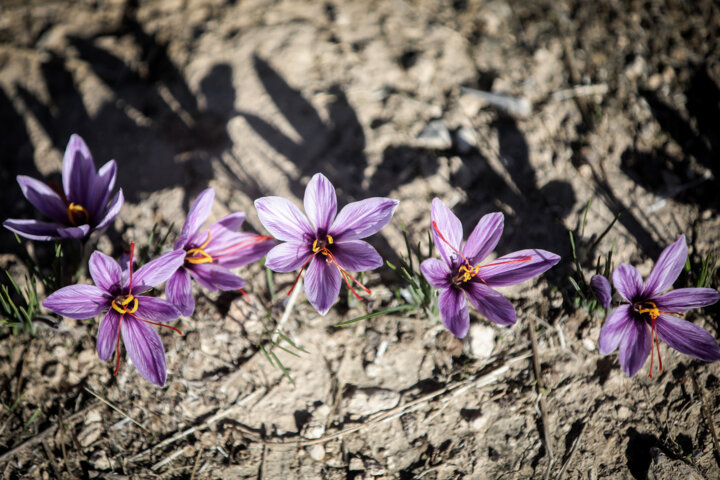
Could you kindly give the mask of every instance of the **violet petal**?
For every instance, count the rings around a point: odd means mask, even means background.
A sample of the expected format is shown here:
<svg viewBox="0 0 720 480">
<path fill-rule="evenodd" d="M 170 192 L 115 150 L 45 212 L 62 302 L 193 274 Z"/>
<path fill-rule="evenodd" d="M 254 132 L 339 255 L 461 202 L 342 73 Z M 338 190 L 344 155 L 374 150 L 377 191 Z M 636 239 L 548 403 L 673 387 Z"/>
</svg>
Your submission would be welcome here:
<svg viewBox="0 0 720 480">
<path fill-rule="evenodd" d="M 95 284 L 102 289 L 109 293 L 113 293 L 120 290 L 122 283 L 122 272 L 118 263 L 110 257 L 99 251 L 94 251 L 89 260 L 89 272 Z"/>
<path fill-rule="evenodd" d="M 102 320 L 98 329 L 96 345 L 97 353 L 101 360 L 106 361 L 110 359 L 116 347 L 121 320 L 121 315 L 113 309 L 111 308 Z"/>
<path fill-rule="evenodd" d="M 490 286 L 496 287 L 501 286 L 510 286 L 530 279 L 543 273 L 558 263 L 561 257 L 557 255 L 547 251 L 539 249 L 527 249 L 514 252 L 501 257 L 486 265 L 481 266 L 478 275 L 481 278 Z"/>
<path fill-rule="evenodd" d="M 140 374 L 149 381 L 159 386 L 165 385 L 167 371 L 166 366 L 165 352 L 160 337 L 155 329 L 150 325 L 125 314 L 121 329 L 123 341 L 128 354 Z"/>
<path fill-rule="evenodd" d="M 713 361 L 720 360 L 720 348 L 714 337 L 704 329 L 688 321 L 669 315 L 661 314 L 656 321 L 657 333 L 660 338 L 671 347 L 680 352 L 704 361 Z"/>
<path fill-rule="evenodd" d="M 117 167 L 115 161 L 111 160 L 101 167 L 89 188 L 88 197 L 88 205 L 85 206 L 90 214 L 90 218 L 97 223 L 106 206 L 115 182 Z"/>
<path fill-rule="evenodd" d="M 180 267 L 168 280 L 166 286 L 166 294 L 168 299 L 179 311 L 182 316 L 190 316 L 194 312 L 195 306 L 194 297 L 192 293 L 192 284 L 190 276 L 186 269 Z"/>
<path fill-rule="evenodd" d="M 320 315 L 325 315 L 330 308 L 337 299 L 339 294 L 341 283 L 341 276 L 336 266 L 317 256 L 309 263 L 304 280 L 304 287 L 307 299 Z"/>
<path fill-rule="evenodd" d="M 331 183 L 324 175 L 317 173 L 312 178 L 305 189 L 304 200 L 304 205 L 305 211 L 310 221 L 314 226 L 316 231 L 328 232 L 331 224 L 337 212 L 337 201 L 335 189 Z"/>
<path fill-rule="evenodd" d="M 430 285 L 439 289 L 446 289 L 450 287 L 451 283 L 451 277 L 452 273 L 446 263 L 438 259 L 433 258 L 429 258 L 421 263 L 420 269 L 423 275 Z"/>
<path fill-rule="evenodd" d="M 264 265 L 271 270 L 280 273 L 285 273 L 294 271 L 300 268 L 310 259 L 313 254 L 309 246 L 305 243 L 300 244 L 298 243 L 285 242 L 275 246 L 269 251 Z"/>
<path fill-rule="evenodd" d="M 639 297 L 642 291 L 642 277 L 635 267 L 627 264 L 620 264 L 614 272 L 612 278 L 615 288 L 626 301 L 630 302 Z"/>
<path fill-rule="evenodd" d="M 229 235 L 223 235 L 223 242 L 211 242 L 205 250 L 208 254 L 212 256 L 216 264 L 229 268 L 234 268 L 252 263 L 267 255 L 270 250 L 276 245 L 274 240 L 251 233 L 242 232 Z"/>
<path fill-rule="evenodd" d="M 205 264 L 191 265 L 186 267 L 198 283 L 205 288 L 212 291 L 218 290 L 228 291 L 241 289 L 245 284 L 244 280 L 240 277 L 234 274 L 227 268 L 217 265 L 206 263 Z"/>
<path fill-rule="evenodd" d="M 55 223 L 51 223 L 34 220 L 18 219 L 8 219 L 3 222 L 3 226 L 7 229 L 21 236 L 32 240 L 43 241 L 51 241 L 61 238 L 57 228 L 62 226 Z"/>
<path fill-rule="evenodd" d="M 336 241 L 347 241 L 365 238 L 376 233 L 389 223 L 399 202 L 393 199 L 378 197 L 374 197 L 350 203 L 343 207 L 330 227 L 329 232 Z"/>
<path fill-rule="evenodd" d="M 178 309 L 170 302 L 157 297 L 143 296 L 137 296 L 138 306 L 137 311 L 132 314 L 139 319 L 154 322 L 166 323 L 177 319 L 180 315 Z"/>
<path fill-rule="evenodd" d="M 435 245 L 446 263 L 451 266 L 456 266 L 464 262 L 454 250 L 460 251 L 463 233 L 461 221 L 453 214 L 451 210 L 444 205 L 440 199 L 434 198 L 432 202 L 431 211 L 431 221 L 436 224 L 440 234 L 436 231 L 434 226 L 431 227 Z"/>
<path fill-rule="evenodd" d="M 598 340 L 599 354 L 606 355 L 612 353 L 618 348 L 627 328 L 635 321 L 631 316 L 629 305 L 622 305 L 609 313 L 600 332 Z"/>
<path fill-rule="evenodd" d="M 60 227 L 57 231 L 61 238 L 66 238 L 81 239 L 87 236 L 90 232 L 90 227 L 87 223 L 76 227 Z"/>
<path fill-rule="evenodd" d="M 190 208 L 181 232 L 180 238 L 188 239 L 195 234 L 206 220 L 210 213 L 215 195 L 214 189 L 212 187 L 204 190 L 197 196 Z"/>
<path fill-rule="evenodd" d="M 63 161 L 62 176 L 63 187 L 67 200 L 85 206 L 86 192 L 88 186 L 95 173 L 95 170 L 91 154 L 83 139 L 78 134 L 72 134 L 64 153 Z"/>
<path fill-rule="evenodd" d="M 610 306 L 612 296 L 610 283 L 604 276 L 600 275 L 594 275 L 591 279 L 590 283 L 593 290 L 600 303 L 605 310 Z"/>
<path fill-rule="evenodd" d="M 69 221 L 67 210 L 67 206 L 57 193 L 44 183 L 28 176 L 18 175 L 17 181 L 26 199 L 41 212 L 45 215 L 51 218 L 54 222 L 58 222 L 66 225 Z"/>
<path fill-rule="evenodd" d="M 485 285 L 477 281 L 471 281 L 467 283 L 467 294 L 472 305 L 484 316 L 495 323 L 502 325 L 510 325 L 516 322 L 516 312 L 511 302 L 500 293 Z"/>
<path fill-rule="evenodd" d="M 651 340 L 650 329 L 644 321 L 633 320 L 627 323 L 627 327 L 621 339 L 619 347 L 619 361 L 622 368 L 628 377 L 632 377 L 644 364 L 650 351 L 652 344 Z"/>
<path fill-rule="evenodd" d="M 646 281 L 643 291 L 643 296 L 648 297 L 656 296 L 666 290 L 673 284 L 680 274 L 685 265 L 687 256 L 687 248 L 684 234 L 677 241 L 665 248 L 659 257 Z"/>
<path fill-rule="evenodd" d="M 201 229 L 189 237 L 183 245 L 176 244 L 175 248 L 190 247 L 198 247 L 203 244 L 208 240 L 208 230 L 210 233 L 210 241 L 205 249 L 208 250 L 211 246 L 221 246 L 223 248 L 233 242 L 233 236 L 238 234 L 238 230 L 245 219 L 245 214 L 241 212 L 237 212 L 227 216 L 205 229 Z"/>
<path fill-rule="evenodd" d="M 176 250 L 162 255 L 156 259 L 149 262 L 134 272 L 133 284 L 131 293 L 135 295 L 140 294 L 164 282 L 179 268 L 183 265 L 185 256 L 185 250 Z"/>
<path fill-rule="evenodd" d="M 483 261 L 495 248 L 502 234 L 504 226 L 504 218 L 503 214 L 498 212 L 485 215 L 481 218 L 473 231 L 468 238 L 464 247 L 463 253 L 472 265 L 476 265 Z"/>
<path fill-rule="evenodd" d="M 290 201 L 280 197 L 270 196 L 255 200 L 255 204 L 259 218 L 264 227 L 278 240 L 296 242 L 311 240 L 315 237 L 316 233 L 306 218 L 298 208 Z"/>
<path fill-rule="evenodd" d="M 95 226 L 95 230 L 100 230 L 108 226 L 115 218 L 119 213 L 124 203 L 124 195 L 122 189 L 119 189 L 115 196 L 111 201 L 103 217 L 99 220 L 97 225 Z"/>
<path fill-rule="evenodd" d="M 709 288 L 683 288 L 673 290 L 660 296 L 653 298 L 653 301 L 661 312 L 674 313 L 684 312 L 691 309 L 704 307 L 715 303 L 720 299 L 720 295 L 715 289 Z"/>
<path fill-rule="evenodd" d="M 345 241 L 337 243 L 332 246 L 331 250 L 337 262 L 343 269 L 357 272 L 361 272 L 378 268 L 383 265 L 383 260 L 374 247 L 365 241 L 361 240 L 355 240 L 353 241 Z"/>
<path fill-rule="evenodd" d="M 85 319 L 94 317 L 99 314 L 104 310 L 110 308 L 111 296 L 99 287 L 92 285 L 79 284 L 69 286 L 59 289 L 46 298 L 42 303 L 44 307 L 60 315 L 76 319 Z"/>
<path fill-rule="evenodd" d="M 438 299 L 438 303 L 439 309 L 443 323 L 450 332 L 458 338 L 464 338 L 469 330 L 470 321 L 468 308 L 464 293 L 456 288 L 452 287 L 440 291 Z"/>
</svg>

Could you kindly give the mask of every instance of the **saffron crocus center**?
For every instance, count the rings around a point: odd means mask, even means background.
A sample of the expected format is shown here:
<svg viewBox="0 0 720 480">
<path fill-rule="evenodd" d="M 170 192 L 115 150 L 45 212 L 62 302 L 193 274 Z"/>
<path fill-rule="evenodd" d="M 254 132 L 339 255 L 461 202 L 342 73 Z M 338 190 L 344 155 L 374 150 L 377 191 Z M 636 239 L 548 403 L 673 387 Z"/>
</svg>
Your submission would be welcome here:
<svg viewBox="0 0 720 480">
<path fill-rule="evenodd" d="M 212 233 L 208 228 L 207 233 L 207 237 L 203 244 L 198 247 L 187 250 L 185 260 L 186 261 L 193 264 L 213 263 L 213 257 L 204 250 L 208 245 L 212 239 Z"/>
<path fill-rule="evenodd" d="M 662 362 L 660 352 L 656 321 L 660 314 L 665 312 L 660 311 L 655 303 L 651 301 L 634 302 L 632 308 L 633 312 L 642 320 L 647 322 L 649 320 L 651 331 L 651 360 L 649 372 L 649 377 L 652 377 L 654 354 L 655 350 L 657 350 L 659 366 L 659 372 L 662 373 Z"/>
<path fill-rule="evenodd" d="M 70 202 L 67 208 L 67 213 L 69 221 L 73 226 L 76 226 L 85 224 L 89 224 L 90 219 L 88 210 L 81 205 Z"/>
<path fill-rule="evenodd" d="M 138 299 L 131 294 L 117 296 L 112 302 L 112 308 L 116 311 L 122 315 L 126 313 L 131 314 L 135 313 L 138 307 Z"/>
<path fill-rule="evenodd" d="M 334 241 L 331 235 L 327 234 L 324 240 L 321 235 L 320 238 L 316 238 L 313 243 L 312 248 L 312 252 L 316 253 L 320 252 L 327 256 L 330 253 L 327 247 L 328 245 L 332 245 Z M 328 258 L 328 262 L 330 261 Z"/>
</svg>

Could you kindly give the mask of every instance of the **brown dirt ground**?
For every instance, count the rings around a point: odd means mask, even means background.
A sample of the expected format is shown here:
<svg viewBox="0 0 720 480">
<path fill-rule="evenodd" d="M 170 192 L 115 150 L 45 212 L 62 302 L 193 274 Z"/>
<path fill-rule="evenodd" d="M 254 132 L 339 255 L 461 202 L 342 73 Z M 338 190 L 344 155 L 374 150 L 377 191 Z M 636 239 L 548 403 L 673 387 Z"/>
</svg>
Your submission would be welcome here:
<svg viewBox="0 0 720 480">
<path fill-rule="evenodd" d="M 209 184 L 218 192 L 212 218 L 243 209 L 252 228 L 262 231 L 251 201 L 270 194 L 299 199 L 311 174 L 322 172 L 336 184 L 341 204 L 368 196 L 390 196 L 402 200 L 393 223 L 372 241 L 391 260 L 403 251 L 402 222 L 414 241 L 425 239 L 430 201 L 436 195 L 453 207 L 468 231 L 484 213 L 501 210 L 507 219 L 499 254 L 532 246 L 570 256 L 567 229 L 575 229 L 588 200 L 592 199 L 586 236 L 600 232 L 618 212 L 621 220 L 599 247 L 605 253 L 615 240 L 615 260 L 635 263 L 645 275 L 662 248 L 686 232 L 694 265 L 706 253 L 720 250 L 717 121 L 720 110 L 720 13 L 712 1 L 443 1 L 155 0 L 9 0 L 0 14 L 0 106 L 2 159 L 0 200 L 8 217 L 33 216 L 13 180 L 18 173 L 56 179 L 67 138 L 75 131 L 87 140 L 98 164 L 115 157 L 128 203 L 98 246 L 108 254 L 120 255 L 123 240 L 145 241 L 154 223 L 179 225 L 192 199 Z M 519 322 L 503 329 L 475 316 L 469 338 L 460 343 L 437 323 L 421 318 L 387 316 L 344 329 L 331 327 L 366 311 L 343 300 L 323 319 L 301 300 L 282 330 L 309 352 L 296 357 L 277 351 L 293 378 L 294 385 L 257 350 L 267 312 L 279 319 L 285 300 L 271 302 L 261 265 L 242 269 L 249 297 L 199 293 L 196 315 L 179 321 L 184 337 L 163 333 L 169 370 L 166 388 L 154 388 L 125 361 L 117 376 L 95 354 L 96 323 L 65 319 L 59 331 L 40 329 L 34 338 L 0 337 L 0 400 L 9 407 L 0 412 L 0 477 L 13 478 L 504 479 L 547 478 L 600 479 L 720 479 L 720 462 L 708 423 L 720 426 L 720 364 L 698 363 L 663 346 L 664 374 L 625 378 L 614 355 L 600 357 L 595 346 L 602 319 L 568 306 L 567 260 L 539 280 L 503 291 L 516 302 Z M 464 87 L 523 97 L 532 108 L 529 114 L 510 115 L 467 93 Z M 376 309 L 390 304 L 397 278 L 386 268 L 368 276 Z M 687 316 L 720 338 L 717 307 Z M 535 321 L 543 388 L 537 390 L 528 325 Z M 17 269 L 14 240 L 7 232 L 0 237 L 3 265 Z M 294 275 L 275 276 L 280 298 L 288 291 Z M 428 124 L 448 133 L 428 135 Z"/>
</svg>

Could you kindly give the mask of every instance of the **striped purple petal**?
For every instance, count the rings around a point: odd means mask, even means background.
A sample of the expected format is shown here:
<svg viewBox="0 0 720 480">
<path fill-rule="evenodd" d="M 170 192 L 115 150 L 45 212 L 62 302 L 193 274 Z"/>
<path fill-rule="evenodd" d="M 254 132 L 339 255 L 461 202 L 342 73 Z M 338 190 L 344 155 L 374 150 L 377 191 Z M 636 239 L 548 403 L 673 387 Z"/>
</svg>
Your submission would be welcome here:
<svg viewBox="0 0 720 480">
<path fill-rule="evenodd" d="M 374 269 L 383 265 L 383 260 L 374 247 L 362 240 L 356 240 L 352 241 L 345 241 L 336 243 L 332 248 L 332 252 L 337 262 L 343 269 L 357 272 L 361 272 Z"/>
<path fill-rule="evenodd" d="M 680 352 L 686 354 L 704 361 L 713 361 L 720 360 L 720 348 L 712 335 L 700 327 L 688 321 L 669 315 L 662 314 L 656 319 L 657 333 L 660 338 L 671 347 Z"/>
<path fill-rule="evenodd" d="M 315 237 L 316 233 L 306 218 L 302 213 L 293 203 L 286 199 L 279 197 L 270 196 L 255 200 L 255 204 L 259 218 L 264 227 L 277 239 L 281 241 L 298 242 L 310 239 Z"/>
<path fill-rule="evenodd" d="M 509 325 L 515 323 L 516 319 L 516 312 L 511 302 L 500 293 L 485 285 L 477 281 L 471 281 L 466 283 L 468 297 L 472 305 L 484 316 L 491 321 L 501 325 Z"/>
<path fill-rule="evenodd" d="M 333 304 L 338 298 L 341 285 L 341 275 L 335 265 L 327 262 L 322 258 L 316 256 L 310 263 L 307 269 L 304 280 L 304 287 L 308 301 L 317 310 L 320 315 L 325 315 Z"/>
<path fill-rule="evenodd" d="M 305 211 L 310 221 L 314 226 L 316 231 L 328 232 L 331 224 L 337 213 L 337 201 L 335 189 L 328 179 L 324 175 L 317 173 L 312 178 L 305 189 L 304 200 L 304 205 Z"/>
<path fill-rule="evenodd" d="M 69 141 L 64 154 L 62 174 L 63 188 L 68 201 L 77 203 L 84 206 L 87 204 L 87 194 L 88 188 L 95 176 L 95 170 L 91 153 L 84 141 L 79 135 L 73 134 Z"/>
<path fill-rule="evenodd" d="M 439 232 L 432 225 L 431 227 L 435 245 L 443 258 L 448 265 L 452 267 L 460 264 L 462 261 L 455 250 L 460 251 L 463 233 L 462 225 L 460 221 L 452 212 L 440 199 L 436 198 L 432 200 L 431 213 L 431 220 L 436 225 Z"/>
<path fill-rule="evenodd" d="M 151 261 L 144 265 L 134 273 L 132 292 L 135 295 L 142 293 L 164 282 L 179 268 L 183 265 L 185 256 L 185 250 L 177 250 L 167 253 Z"/>
<path fill-rule="evenodd" d="M 195 302 L 192 293 L 192 284 L 190 275 L 185 268 L 179 268 L 168 280 L 166 286 L 166 294 L 168 299 L 179 311 L 182 316 L 191 316 L 195 308 Z"/>
<path fill-rule="evenodd" d="M 635 267 L 627 264 L 620 264 L 614 272 L 612 277 L 615 288 L 626 301 L 630 302 L 639 297 L 642 291 L 642 277 Z"/>
<path fill-rule="evenodd" d="M 687 256 L 687 248 L 684 234 L 677 241 L 664 249 L 654 266 L 646 282 L 642 293 L 644 297 L 652 297 L 657 295 L 669 288 L 673 284 L 680 274 L 685 264 Z"/>
<path fill-rule="evenodd" d="M 611 288 L 609 281 L 605 277 L 601 275 L 594 275 L 591 279 L 590 283 L 592 288 L 602 307 L 606 309 L 610 306 L 612 297 Z"/>
<path fill-rule="evenodd" d="M 221 290 L 225 291 L 238 290 L 244 287 L 245 281 L 240 277 L 234 274 L 226 268 L 221 266 L 208 263 L 203 264 L 185 266 L 189 271 L 194 279 L 202 286 L 207 289 L 212 291 Z"/>
<path fill-rule="evenodd" d="M 438 305 L 443 323 L 450 332 L 458 338 L 464 338 L 468 332 L 470 322 L 467 301 L 462 290 L 455 288 L 449 288 L 440 291 L 438 299 Z"/>
<path fill-rule="evenodd" d="M 618 348 L 623 337 L 630 324 L 634 322 L 633 318 L 631 317 L 629 305 L 622 305 L 617 308 L 608 314 L 602 328 L 598 339 L 599 353 L 605 355 L 613 352 Z"/>
<path fill-rule="evenodd" d="M 472 265 L 476 265 L 483 261 L 495 248 L 502 234 L 504 226 L 504 218 L 503 214 L 499 212 L 495 212 L 486 215 L 481 218 L 473 231 L 468 238 L 464 247 L 463 253 Z"/>
<path fill-rule="evenodd" d="M 7 229 L 21 236 L 32 240 L 43 241 L 50 241 L 62 238 L 58 232 L 59 224 L 39 221 L 35 220 L 17 219 L 8 219 L 3 222 L 3 226 Z"/>
<path fill-rule="evenodd" d="M 113 198 L 102 216 L 95 227 L 95 230 L 101 230 L 109 225 L 115 218 L 119 213 L 124 203 L 124 195 L 122 189 L 120 189 Z"/>
<path fill-rule="evenodd" d="M 181 243 L 184 247 L 184 242 L 195 234 L 206 220 L 210 213 L 214 199 L 215 193 L 213 188 L 207 188 L 200 193 L 191 206 L 189 210 L 179 238 L 176 244 L 176 248 L 181 248 L 177 245 Z"/>
<path fill-rule="evenodd" d="M 102 289 L 109 293 L 114 293 L 119 291 L 122 285 L 122 271 L 119 265 L 115 260 L 99 251 L 94 251 L 89 260 L 89 272 L 95 284 Z"/>
<path fill-rule="evenodd" d="M 117 312 L 111 308 L 106 314 L 101 323 L 98 330 L 96 345 L 97 353 L 101 360 L 106 361 L 110 359 L 115 350 L 118 338 L 118 330 L 120 327 L 122 316 Z"/>
<path fill-rule="evenodd" d="M 36 208 L 55 222 L 63 224 L 68 224 L 68 219 L 67 206 L 57 193 L 44 183 L 28 176 L 18 175 L 17 181 L 21 188 L 23 194 L 28 201 Z"/>
<path fill-rule="evenodd" d="M 347 204 L 339 213 L 330 227 L 329 232 L 336 241 L 346 241 L 362 239 L 374 234 L 388 224 L 392 217 L 399 202 L 393 199 L 378 197 L 374 197 Z"/>
<path fill-rule="evenodd" d="M 286 273 L 294 271 L 300 268 L 312 257 L 313 253 L 310 247 L 307 243 L 300 243 L 286 242 L 275 246 L 268 252 L 265 263 L 266 267 L 273 271 L 281 273 Z"/>
<path fill-rule="evenodd" d="M 627 324 L 625 332 L 621 339 L 619 347 L 619 361 L 622 368 L 628 377 L 632 377 L 642 367 L 646 360 L 652 346 L 651 339 L 650 329 L 644 321 L 632 321 Z"/>
<path fill-rule="evenodd" d="M 421 271 L 428 283 L 434 287 L 440 289 L 445 289 L 450 287 L 452 273 L 446 263 L 438 259 L 432 258 L 427 258 L 420 266 Z"/>
<path fill-rule="evenodd" d="M 112 297 L 106 292 L 97 286 L 91 285 L 80 284 L 65 287 L 56 291 L 46 298 L 42 303 L 44 307 L 60 315 L 76 319 L 85 319 L 94 317 L 110 307 Z"/>
<path fill-rule="evenodd" d="M 125 314 L 122 324 L 122 336 L 124 344 L 130 358 L 140 374 L 149 381 L 159 386 L 163 386 L 166 381 L 167 369 L 164 349 L 160 337 L 155 329 L 150 325 Z"/>
<path fill-rule="evenodd" d="M 691 309 L 704 307 L 715 303 L 720 299 L 720 295 L 715 289 L 709 288 L 683 288 L 673 290 L 660 296 L 653 298 L 653 301 L 661 312 L 676 313 L 684 312 Z"/>
<path fill-rule="evenodd" d="M 508 286 L 523 282 L 543 273 L 559 262 L 561 257 L 548 251 L 537 249 L 527 249 L 511 253 L 499 258 L 487 265 L 481 266 L 478 275 L 490 286 L 496 287 L 503 286 Z"/>
</svg>

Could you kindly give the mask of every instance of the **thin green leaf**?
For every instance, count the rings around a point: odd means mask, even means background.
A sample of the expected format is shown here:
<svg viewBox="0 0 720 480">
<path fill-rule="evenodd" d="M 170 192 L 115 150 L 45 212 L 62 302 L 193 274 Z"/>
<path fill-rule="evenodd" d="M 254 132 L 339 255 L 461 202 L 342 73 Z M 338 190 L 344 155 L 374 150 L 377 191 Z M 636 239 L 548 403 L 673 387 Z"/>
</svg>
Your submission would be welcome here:
<svg viewBox="0 0 720 480">
<path fill-rule="evenodd" d="M 274 352 L 271 349 L 270 353 L 275 360 L 282 371 L 283 373 L 294 386 L 296 384 L 285 367 Z"/>
<path fill-rule="evenodd" d="M 333 326 L 338 327 L 345 327 L 363 320 L 373 318 L 387 314 L 396 312 L 412 310 L 418 308 L 414 305 L 410 305 L 406 304 L 405 305 L 401 305 L 380 311 L 361 316 L 348 321 L 339 323 Z"/>
<path fill-rule="evenodd" d="M 300 347 L 295 343 L 288 337 L 281 332 L 277 332 L 279 336 L 294 348 L 307 354 L 308 353 L 304 348 Z"/>
</svg>

